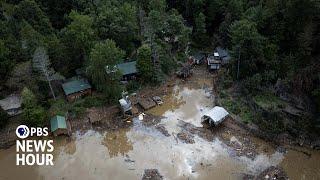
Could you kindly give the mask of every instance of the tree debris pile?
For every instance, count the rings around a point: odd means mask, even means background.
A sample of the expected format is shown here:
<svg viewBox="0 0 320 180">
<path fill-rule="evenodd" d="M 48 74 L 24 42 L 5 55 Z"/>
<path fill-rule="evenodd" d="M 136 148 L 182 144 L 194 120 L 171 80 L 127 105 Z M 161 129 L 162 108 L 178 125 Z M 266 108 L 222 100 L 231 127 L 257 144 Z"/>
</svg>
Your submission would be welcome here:
<svg viewBox="0 0 320 180">
<path fill-rule="evenodd" d="M 156 169 L 145 169 L 144 174 L 142 178 L 142 180 L 162 180 L 163 178 L 162 174 L 161 176 L 158 170 Z"/>
<path fill-rule="evenodd" d="M 177 137 L 182 141 L 185 143 L 190 144 L 194 144 L 195 142 L 192 135 L 187 133 L 188 132 L 181 132 L 177 134 Z"/>
<path fill-rule="evenodd" d="M 166 128 L 165 129 L 164 125 L 160 124 L 156 126 L 156 129 L 164 135 L 164 136 L 169 137 L 170 135 Z"/>
</svg>

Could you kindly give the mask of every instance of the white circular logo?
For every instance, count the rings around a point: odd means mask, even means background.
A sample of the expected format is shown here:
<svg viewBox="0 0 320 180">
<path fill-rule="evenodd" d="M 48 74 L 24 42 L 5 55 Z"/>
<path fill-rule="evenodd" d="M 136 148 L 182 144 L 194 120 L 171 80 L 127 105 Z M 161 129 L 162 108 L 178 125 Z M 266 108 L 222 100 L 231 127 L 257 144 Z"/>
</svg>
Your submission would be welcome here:
<svg viewBox="0 0 320 180">
<path fill-rule="evenodd" d="M 25 125 L 19 125 L 16 129 L 16 134 L 19 138 L 23 139 L 28 137 L 30 132 L 28 127 Z"/>
</svg>

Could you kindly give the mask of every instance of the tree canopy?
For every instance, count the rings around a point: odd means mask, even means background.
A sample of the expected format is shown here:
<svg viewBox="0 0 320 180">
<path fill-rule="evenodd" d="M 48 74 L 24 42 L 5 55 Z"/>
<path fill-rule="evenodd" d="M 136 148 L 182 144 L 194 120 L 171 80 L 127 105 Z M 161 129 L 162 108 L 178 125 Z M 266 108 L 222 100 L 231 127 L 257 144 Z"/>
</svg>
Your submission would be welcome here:
<svg viewBox="0 0 320 180">
<path fill-rule="evenodd" d="M 320 4 L 318 0 L 288 0 L 284 1 L 268 0 L 253 1 L 241 0 L 180 0 L 176 1 L 168 0 L 105 0 L 95 1 L 73 0 L 58 1 L 50 0 L 13 0 L 0 2 L 0 92 L 5 95 L 27 87 L 36 94 L 47 90 L 42 86 L 36 68 L 31 68 L 30 64 L 40 48 L 46 49 L 46 59 L 50 60 L 50 70 L 62 74 L 68 78 L 75 76 L 78 69 L 86 71 L 90 81 L 99 92 L 112 99 L 120 94 L 121 88 L 118 81 L 121 77 L 114 66 L 118 63 L 133 59 L 137 60 L 139 70 L 142 81 L 152 78 L 152 83 L 160 83 L 175 70 L 180 62 L 184 63 L 193 52 L 200 51 L 211 53 L 215 47 L 220 46 L 231 51 L 231 59 L 228 71 L 234 81 L 238 82 L 245 91 L 253 95 L 263 89 L 272 89 L 278 80 L 287 82 L 293 92 L 308 98 L 318 110 L 320 105 L 319 97 L 320 81 L 319 68 L 320 30 Z"/>
</svg>

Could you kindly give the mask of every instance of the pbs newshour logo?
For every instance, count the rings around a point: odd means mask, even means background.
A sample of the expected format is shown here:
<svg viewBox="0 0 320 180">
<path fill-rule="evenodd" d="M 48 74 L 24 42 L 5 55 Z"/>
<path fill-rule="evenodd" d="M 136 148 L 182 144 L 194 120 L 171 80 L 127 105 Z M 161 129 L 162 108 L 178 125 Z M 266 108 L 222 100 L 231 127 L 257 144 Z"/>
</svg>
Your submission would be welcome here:
<svg viewBox="0 0 320 180">
<path fill-rule="evenodd" d="M 24 139 L 28 137 L 30 133 L 30 132 L 29 128 L 25 125 L 21 125 L 17 127 L 16 132 L 17 137 L 21 138 L 19 139 Z"/>
<path fill-rule="evenodd" d="M 53 162 L 53 155 L 52 153 L 54 149 L 53 142 L 53 140 L 44 140 L 37 138 L 35 138 L 39 140 L 32 139 L 34 140 L 28 139 L 26 138 L 31 137 L 44 137 L 49 135 L 47 126 L 43 128 L 41 127 L 29 127 L 25 125 L 19 125 L 16 129 L 16 136 L 21 139 L 16 140 L 16 165 L 40 165 L 38 166 L 47 165 L 54 165 Z"/>
</svg>

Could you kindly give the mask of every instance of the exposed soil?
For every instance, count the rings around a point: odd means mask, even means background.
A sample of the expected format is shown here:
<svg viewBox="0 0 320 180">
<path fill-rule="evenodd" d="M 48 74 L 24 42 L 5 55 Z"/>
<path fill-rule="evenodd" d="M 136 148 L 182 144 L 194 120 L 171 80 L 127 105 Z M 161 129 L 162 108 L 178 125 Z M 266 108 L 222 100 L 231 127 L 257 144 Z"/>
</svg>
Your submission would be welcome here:
<svg viewBox="0 0 320 180">
<path fill-rule="evenodd" d="M 146 113 L 143 117 L 143 120 L 142 121 L 143 125 L 148 126 L 153 126 L 159 124 L 157 123 L 161 123 L 160 122 L 163 117 L 159 116 L 157 116 L 150 114 Z"/>
<path fill-rule="evenodd" d="M 11 118 L 10 117 L 9 122 L 5 128 L 1 128 L 0 131 L 0 149 L 4 148 L 8 148 L 13 145 L 14 145 L 17 138 L 15 131 L 17 126 L 19 126 L 21 124 L 20 121 L 20 116 L 16 116 L 16 117 Z"/>
<path fill-rule="evenodd" d="M 262 172 L 256 177 L 255 176 L 254 180 L 259 180 L 263 179 L 268 180 L 287 180 L 289 179 L 286 174 L 282 168 L 278 167 L 270 166 L 272 167 L 270 167 Z"/>
</svg>

